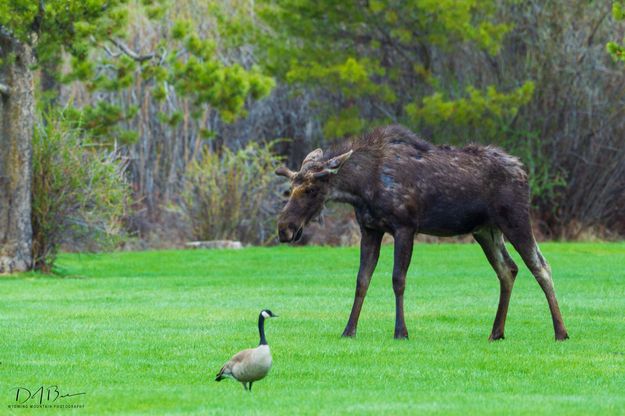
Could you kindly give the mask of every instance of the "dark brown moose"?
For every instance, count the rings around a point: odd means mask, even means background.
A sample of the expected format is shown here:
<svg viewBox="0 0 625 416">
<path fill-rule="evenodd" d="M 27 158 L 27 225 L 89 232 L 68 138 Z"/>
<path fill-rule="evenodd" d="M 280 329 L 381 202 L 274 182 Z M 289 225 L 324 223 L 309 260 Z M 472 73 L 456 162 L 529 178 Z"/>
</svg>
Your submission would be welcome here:
<svg viewBox="0 0 625 416">
<path fill-rule="evenodd" d="M 390 126 L 377 129 L 365 136 L 352 139 L 325 155 L 321 149 L 314 150 L 304 160 L 298 173 L 283 166 L 275 172 L 291 180 L 290 198 L 277 220 L 280 242 L 291 242 L 300 238 L 303 227 L 319 214 L 328 199 L 352 204 L 361 232 L 361 251 L 354 303 L 343 336 L 355 336 L 359 316 L 372 274 L 377 264 L 383 233 L 388 232 L 394 236 L 394 265 L 392 279 L 396 302 L 395 338 L 407 338 L 403 302 L 406 275 L 411 259 L 415 233 L 421 233 L 439 236 L 450 236 L 471 233 L 480 245 L 498 277 L 500 284 L 500 298 L 490 340 L 502 339 L 511 292 L 518 269 L 505 248 L 504 235 L 516 249 L 546 295 L 552 317 L 556 340 L 567 340 L 568 336 L 557 302 L 549 266 L 538 248 L 531 229 L 529 211 L 529 189 L 527 175 L 520 161 L 495 147 L 471 145 L 461 148 L 432 145 L 401 126 Z"/>
</svg>

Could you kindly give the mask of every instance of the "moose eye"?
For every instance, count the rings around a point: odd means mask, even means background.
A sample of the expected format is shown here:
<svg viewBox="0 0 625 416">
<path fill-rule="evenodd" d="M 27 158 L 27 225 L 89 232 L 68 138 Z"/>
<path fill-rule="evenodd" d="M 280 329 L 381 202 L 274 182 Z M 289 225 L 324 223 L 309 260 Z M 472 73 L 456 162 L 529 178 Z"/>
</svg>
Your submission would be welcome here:
<svg viewBox="0 0 625 416">
<path fill-rule="evenodd" d="M 290 197 L 291 192 L 290 190 L 286 190 L 283 192 L 283 196 L 288 198 L 289 197 Z"/>
</svg>

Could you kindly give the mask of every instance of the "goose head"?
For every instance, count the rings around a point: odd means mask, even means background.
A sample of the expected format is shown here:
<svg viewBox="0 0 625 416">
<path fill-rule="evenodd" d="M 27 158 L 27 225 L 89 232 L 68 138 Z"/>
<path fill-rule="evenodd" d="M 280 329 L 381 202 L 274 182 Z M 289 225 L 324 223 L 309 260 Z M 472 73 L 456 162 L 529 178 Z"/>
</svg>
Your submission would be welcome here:
<svg viewBox="0 0 625 416">
<path fill-rule="evenodd" d="M 263 309 L 260 314 L 263 318 L 267 319 L 268 318 L 274 318 L 279 316 L 274 314 L 268 309 Z"/>
</svg>

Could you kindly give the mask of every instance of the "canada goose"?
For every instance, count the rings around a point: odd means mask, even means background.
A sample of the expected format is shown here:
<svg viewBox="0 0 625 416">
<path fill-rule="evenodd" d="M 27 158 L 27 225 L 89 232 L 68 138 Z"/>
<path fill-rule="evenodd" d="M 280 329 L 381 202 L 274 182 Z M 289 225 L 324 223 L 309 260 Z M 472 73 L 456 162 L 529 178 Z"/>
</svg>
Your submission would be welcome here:
<svg viewBox="0 0 625 416">
<path fill-rule="evenodd" d="M 264 329 L 264 322 L 266 318 L 277 317 L 269 309 L 265 309 L 260 312 L 258 320 L 258 326 L 260 338 L 259 346 L 255 348 L 243 350 L 236 354 L 224 365 L 216 376 L 216 382 L 228 377 L 232 378 L 242 383 L 245 390 L 251 391 L 252 387 L 252 383 L 265 377 L 268 373 L 272 364 L 272 359 L 269 347 L 266 340 Z"/>
</svg>

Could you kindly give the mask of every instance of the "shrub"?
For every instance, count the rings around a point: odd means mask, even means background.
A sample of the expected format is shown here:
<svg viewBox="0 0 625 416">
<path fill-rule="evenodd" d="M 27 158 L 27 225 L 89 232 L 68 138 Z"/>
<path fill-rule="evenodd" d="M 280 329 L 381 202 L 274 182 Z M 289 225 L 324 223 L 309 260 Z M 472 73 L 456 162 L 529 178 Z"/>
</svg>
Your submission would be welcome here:
<svg viewBox="0 0 625 416">
<path fill-rule="evenodd" d="M 262 146 L 251 141 L 245 148 L 235 151 L 225 148 L 218 154 L 205 149 L 200 159 L 191 163 L 186 170 L 182 202 L 183 210 L 191 223 L 193 237 L 201 240 L 224 239 L 233 239 L 252 244 L 266 244 L 275 239 L 276 233 L 275 219 L 281 205 L 278 181 L 274 171 L 281 160 L 271 152 L 273 143 Z"/>
<path fill-rule="evenodd" d="M 35 269 L 48 272 L 52 269 L 60 245 L 66 243 L 81 244 L 96 248 L 110 247 L 122 233 L 122 221 L 131 191 L 124 178 L 124 165 L 115 154 L 89 145 L 89 141 L 83 138 L 79 129 L 70 125 L 62 111 L 54 111 L 44 116 L 36 127 L 33 142 L 32 214 L 33 236 L 33 256 Z"/>
</svg>

